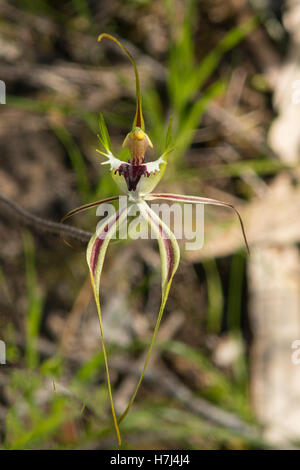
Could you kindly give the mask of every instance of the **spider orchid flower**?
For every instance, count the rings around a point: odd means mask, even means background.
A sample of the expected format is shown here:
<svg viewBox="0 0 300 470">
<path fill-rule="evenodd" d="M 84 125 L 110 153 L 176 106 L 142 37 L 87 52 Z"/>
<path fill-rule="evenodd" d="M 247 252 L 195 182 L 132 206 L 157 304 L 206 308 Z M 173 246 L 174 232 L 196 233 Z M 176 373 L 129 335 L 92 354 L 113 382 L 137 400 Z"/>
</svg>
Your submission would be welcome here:
<svg viewBox="0 0 300 470">
<path fill-rule="evenodd" d="M 128 148 L 131 158 L 126 162 L 115 157 L 112 152 L 110 140 L 103 116 L 100 115 L 99 125 L 100 133 L 98 137 L 103 149 L 96 151 L 107 159 L 101 165 L 108 165 L 113 179 L 128 199 L 128 205 L 120 210 L 98 225 L 96 232 L 91 238 L 88 245 L 86 255 L 100 324 L 101 340 L 104 356 L 111 409 L 119 447 L 121 443 L 119 425 L 126 416 L 132 405 L 140 387 L 158 331 L 167 300 L 173 277 L 178 267 L 180 256 L 180 250 L 175 236 L 170 229 L 152 209 L 146 202 L 156 200 L 176 201 L 185 203 L 204 204 L 229 207 L 234 210 L 238 217 L 247 249 L 249 251 L 242 220 L 238 212 L 231 204 L 213 199 L 201 197 L 164 193 L 156 193 L 152 192 L 164 174 L 167 163 L 167 157 L 170 151 L 171 131 L 171 121 L 168 129 L 164 153 L 157 160 L 145 163 L 145 154 L 148 147 L 153 147 L 151 140 L 146 133 L 142 110 L 139 75 L 133 58 L 124 46 L 114 37 L 104 33 L 98 37 L 99 43 L 104 37 L 113 41 L 127 54 L 134 68 L 136 83 L 136 111 L 132 128 L 123 142 L 123 146 Z M 132 397 L 126 409 L 121 416 L 117 418 L 114 406 L 102 321 L 99 293 L 100 281 L 105 255 L 110 241 L 115 234 L 117 229 L 125 222 L 133 207 L 138 208 L 140 214 L 156 235 L 160 252 L 161 264 L 161 282 L 162 290 L 160 307 L 152 338 L 141 374 Z M 108 198 L 78 207 L 65 215 L 64 220 L 80 212 L 109 202 L 118 200 L 118 196 Z"/>
</svg>

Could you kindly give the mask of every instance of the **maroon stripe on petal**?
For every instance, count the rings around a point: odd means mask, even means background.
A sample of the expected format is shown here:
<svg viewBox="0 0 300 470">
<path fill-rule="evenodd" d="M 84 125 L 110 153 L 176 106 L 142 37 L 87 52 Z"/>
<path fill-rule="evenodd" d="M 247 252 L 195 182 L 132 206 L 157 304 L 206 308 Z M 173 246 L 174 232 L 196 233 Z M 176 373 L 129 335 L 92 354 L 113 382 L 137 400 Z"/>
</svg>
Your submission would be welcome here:
<svg viewBox="0 0 300 470">
<path fill-rule="evenodd" d="M 155 193 L 151 194 L 151 199 L 162 198 L 160 199 L 173 200 L 177 200 L 181 202 L 185 202 L 184 201 L 192 203 L 194 202 L 196 203 L 209 204 L 229 207 L 235 210 L 234 206 L 232 206 L 232 204 L 216 200 L 215 199 L 198 197 L 180 195 L 180 196 L 168 194 L 158 194 Z"/>
<path fill-rule="evenodd" d="M 82 211 L 98 206 L 104 203 L 106 203 L 117 200 L 120 197 L 118 196 L 113 196 L 115 197 L 110 197 L 102 200 L 80 206 L 68 212 L 61 220 L 61 222 L 62 222 L 74 215 Z"/>
<path fill-rule="evenodd" d="M 158 198 L 162 198 L 166 199 L 183 201 L 192 202 L 200 202 L 201 204 L 201 197 L 185 196 L 180 196 L 164 194 L 158 194 L 154 193 L 156 194 L 151 194 L 151 195 L 153 199 Z M 215 203 L 216 204 L 219 202 L 212 199 L 206 198 L 204 198 L 203 203 L 208 202 L 210 201 Z M 220 204 L 221 205 L 222 205 L 221 201 Z"/>
<path fill-rule="evenodd" d="M 190 196 L 167 194 L 169 193 L 163 194 L 157 194 L 151 193 L 151 199 L 148 200 L 160 198 L 167 200 L 178 200 L 181 202 L 187 201 L 193 203 L 191 202 L 199 203 L 231 208 L 235 212 L 238 217 L 240 224 L 244 240 L 248 253 L 250 255 L 250 250 L 247 239 L 245 231 L 243 222 L 239 212 L 232 204 L 220 201 L 214 199 L 197 197 Z"/>
<path fill-rule="evenodd" d="M 118 213 L 117 213 L 116 217 L 107 224 L 104 227 L 99 233 L 98 236 L 95 241 L 93 246 L 90 258 L 90 264 L 93 275 L 94 277 L 96 269 L 101 248 L 111 228 L 116 224 L 119 219 L 121 215 L 126 209 L 124 208 L 123 210 Z"/>
<path fill-rule="evenodd" d="M 173 246 L 167 232 L 163 229 L 162 225 L 155 220 L 151 215 L 151 213 L 147 211 L 149 217 L 159 230 L 160 234 L 161 234 L 165 249 L 168 266 L 168 274 L 167 278 L 168 282 L 171 279 L 175 262 Z"/>
<path fill-rule="evenodd" d="M 173 272 L 174 264 L 174 253 L 171 241 L 172 240 L 168 239 L 163 238 L 163 240 L 165 247 L 167 256 L 168 264 L 168 281 L 170 280 Z"/>
<path fill-rule="evenodd" d="M 90 264 L 92 271 L 94 277 L 95 273 L 96 267 L 97 265 L 98 259 L 101 247 L 104 241 L 104 238 L 100 239 L 101 238 L 97 238 L 94 243 L 90 259 Z"/>
</svg>

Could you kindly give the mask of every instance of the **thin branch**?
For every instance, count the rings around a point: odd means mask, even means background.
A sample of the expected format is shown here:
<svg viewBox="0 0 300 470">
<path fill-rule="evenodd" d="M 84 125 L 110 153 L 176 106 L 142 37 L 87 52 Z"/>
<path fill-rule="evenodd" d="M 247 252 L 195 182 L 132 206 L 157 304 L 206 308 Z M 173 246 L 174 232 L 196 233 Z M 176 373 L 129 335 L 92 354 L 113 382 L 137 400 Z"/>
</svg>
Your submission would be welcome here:
<svg viewBox="0 0 300 470">
<path fill-rule="evenodd" d="M 13 213 L 23 224 L 28 226 L 35 230 L 54 234 L 59 235 L 67 235 L 72 238 L 84 242 L 88 242 L 92 235 L 89 231 L 82 230 L 72 226 L 54 222 L 39 217 L 29 212 L 14 202 L 8 199 L 4 196 L 0 194 L 0 202 L 13 212 Z"/>
</svg>

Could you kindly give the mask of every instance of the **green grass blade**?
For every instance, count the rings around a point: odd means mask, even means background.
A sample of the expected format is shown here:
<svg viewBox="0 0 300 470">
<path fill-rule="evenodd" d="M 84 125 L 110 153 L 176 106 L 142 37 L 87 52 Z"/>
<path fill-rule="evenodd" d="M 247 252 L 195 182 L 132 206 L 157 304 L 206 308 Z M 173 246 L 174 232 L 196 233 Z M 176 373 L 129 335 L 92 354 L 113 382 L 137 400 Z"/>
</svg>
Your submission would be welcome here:
<svg viewBox="0 0 300 470">
<path fill-rule="evenodd" d="M 55 125 L 53 129 L 57 137 L 66 149 L 68 155 L 76 175 L 79 191 L 82 199 L 85 201 L 89 200 L 91 193 L 91 189 L 87 173 L 86 165 L 82 154 L 79 148 L 71 135 L 65 127 Z"/>
<path fill-rule="evenodd" d="M 37 346 L 37 341 L 40 329 L 43 306 L 43 299 L 38 289 L 37 282 L 37 278 L 35 264 L 35 253 L 33 240 L 29 232 L 24 232 L 23 238 L 25 261 L 26 282 L 28 301 L 26 320 L 26 347 L 25 356 L 27 367 L 33 369 L 37 367 L 39 360 L 39 356 Z"/>
<path fill-rule="evenodd" d="M 207 326 L 207 332 L 212 333 L 219 334 L 221 330 L 222 322 L 222 317 L 224 302 L 221 280 L 215 259 L 203 260 L 203 267 L 205 271 L 207 283 L 208 299 Z"/>
<path fill-rule="evenodd" d="M 99 127 L 100 135 L 98 135 L 98 137 L 99 139 L 108 154 L 111 150 L 111 143 L 109 135 L 105 121 L 102 113 L 100 113 L 99 122 Z"/>
</svg>

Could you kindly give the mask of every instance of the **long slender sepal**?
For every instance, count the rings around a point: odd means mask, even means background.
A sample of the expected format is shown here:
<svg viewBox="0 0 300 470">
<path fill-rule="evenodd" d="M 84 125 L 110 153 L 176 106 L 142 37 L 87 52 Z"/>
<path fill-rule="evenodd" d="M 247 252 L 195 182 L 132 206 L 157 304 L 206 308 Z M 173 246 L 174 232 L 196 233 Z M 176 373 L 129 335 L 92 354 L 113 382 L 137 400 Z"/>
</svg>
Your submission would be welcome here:
<svg viewBox="0 0 300 470">
<path fill-rule="evenodd" d="M 91 282 L 92 286 L 98 314 L 101 337 L 101 341 L 105 364 L 109 396 L 113 419 L 118 441 L 118 445 L 121 446 L 121 438 L 113 401 L 107 354 L 105 344 L 101 310 L 99 294 L 100 281 L 104 260 L 108 245 L 111 239 L 115 234 L 118 226 L 120 227 L 126 218 L 127 216 L 127 207 L 114 214 L 106 220 L 98 227 L 96 232 L 91 239 L 88 245 L 86 255 L 88 264 L 90 271 Z"/>
<path fill-rule="evenodd" d="M 63 223 L 65 220 L 78 213 L 92 208 L 100 205 L 104 203 L 106 203 L 114 201 L 119 199 L 119 196 L 114 196 L 116 197 L 111 197 L 98 201 L 80 206 L 70 211 L 61 219 L 61 223 Z"/>
<path fill-rule="evenodd" d="M 187 202 L 191 203 L 212 205 L 228 207 L 234 210 L 234 211 L 238 217 L 240 224 L 244 240 L 248 253 L 250 255 L 250 250 L 247 239 L 242 219 L 238 211 L 232 204 L 210 198 L 191 196 L 181 195 L 169 193 L 154 193 L 147 195 L 145 199 L 148 201 L 158 199 L 173 201 L 182 202 Z"/>
<path fill-rule="evenodd" d="M 178 267 L 180 256 L 180 250 L 176 238 L 169 228 L 155 213 L 144 201 L 138 204 L 141 214 L 155 233 L 158 241 L 160 253 L 162 274 L 162 298 L 160 307 L 152 338 L 140 377 L 131 399 L 126 409 L 119 419 L 118 423 L 121 423 L 128 413 L 135 399 L 143 379 L 151 354 L 157 335 L 166 303 L 167 301 L 173 277 Z"/>
<path fill-rule="evenodd" d="M 133 66 L 135 74 L 136 82 L 136 112 L 133 124 L 133 128 L 136 127 L 140 127 L 144 132 L 145 128 L 144 121 L 142 111 L 142 102 L 140 88 L 140 83 L 138 71 L 134 60 L 132 56 L 126 48 L 114 37 L 106 33 L 104 33 L 98 36 L 98 42 L 101 42 L 102 39 L 105 38 L 109 39 L 117 44 L 125 53 L 129 58 Z"/>
</svg>

